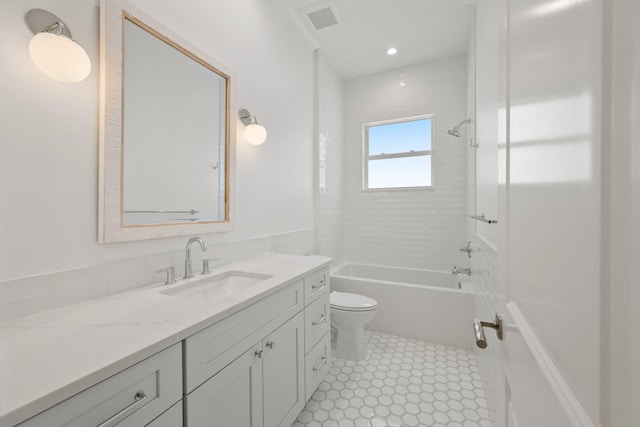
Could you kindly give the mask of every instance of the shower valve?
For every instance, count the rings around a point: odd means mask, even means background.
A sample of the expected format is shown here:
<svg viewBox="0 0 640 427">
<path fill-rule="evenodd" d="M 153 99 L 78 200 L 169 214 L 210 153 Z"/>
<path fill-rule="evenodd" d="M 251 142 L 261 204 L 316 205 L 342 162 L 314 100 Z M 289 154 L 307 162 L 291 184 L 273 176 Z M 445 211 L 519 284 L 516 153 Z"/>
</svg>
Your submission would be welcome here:
<svg viewBox="0 0 640 427">
<path fill-rule="evenodd" d="M 474 250 L 472 247 L 472 243 L 469 241 L 465 247 L 460 248 L 458 249 L 462 252 L 466 252 L 469 258 L 471 258 L 471 253 L 475 251 Z"/>
</svg>

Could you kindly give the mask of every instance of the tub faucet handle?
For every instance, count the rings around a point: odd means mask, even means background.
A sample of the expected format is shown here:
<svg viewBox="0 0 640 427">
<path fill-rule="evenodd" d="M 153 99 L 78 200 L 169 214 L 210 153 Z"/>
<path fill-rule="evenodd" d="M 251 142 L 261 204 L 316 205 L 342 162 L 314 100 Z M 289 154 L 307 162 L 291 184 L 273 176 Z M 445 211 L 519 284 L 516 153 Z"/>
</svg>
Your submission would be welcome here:
<svg viewBox="0 0 640 427">
<path fill-rule="evenodd" d="M 471 253 L 475 251 L 474 250 L 472 246 L 472 243 L 469 241 L 465 247 L 460 248 L 458 249 L 462 252 L 466 252 L 469 258 L 471 258 Z"/>
</svg>

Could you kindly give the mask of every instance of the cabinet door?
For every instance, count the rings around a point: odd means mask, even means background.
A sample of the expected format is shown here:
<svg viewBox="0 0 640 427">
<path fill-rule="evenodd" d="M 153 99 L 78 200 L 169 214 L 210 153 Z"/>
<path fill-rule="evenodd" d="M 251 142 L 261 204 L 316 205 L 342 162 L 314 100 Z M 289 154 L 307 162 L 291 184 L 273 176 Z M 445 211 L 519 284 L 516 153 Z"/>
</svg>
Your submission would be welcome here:
<svg viewBox="0 0 640 427">
<path fill-rule="evenodd" d="M 262 344 L 260 343 L 243 354 L 191 393 L 186 398 L 186 425 L 193 427 L 262 427 Z"/>
<path fill-rule="evenodd" d="M 264 349 L 263 362 L 263 391 L 264 413 L 264 427 L 276 427 L 280 426 L 289 427 L 303 408 L 305 403 L 304 398 L 304 315 L 302 311 L 263 340 Z"/>
<path fill-rule="evenodd" d="M 180 401 L 146 426 L 147 427 L 183 427 L 183 410 L 182 401 Z"/>
</svg>

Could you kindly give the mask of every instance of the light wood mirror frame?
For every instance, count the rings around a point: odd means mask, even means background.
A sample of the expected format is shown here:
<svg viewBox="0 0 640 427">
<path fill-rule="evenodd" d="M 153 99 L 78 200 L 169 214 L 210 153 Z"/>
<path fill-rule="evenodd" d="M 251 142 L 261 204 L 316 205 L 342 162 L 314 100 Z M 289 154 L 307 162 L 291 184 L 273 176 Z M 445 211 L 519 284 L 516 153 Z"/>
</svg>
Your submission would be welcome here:
<svg viewBox="0 0 640 427">
<path fill-rule="evenodd" d="M 99 168 L 98 233 L 98 242 L 103 243 L 119 242 L 190 235 L 198 235 L 232 230 L 234 226 L 235 210 L 235 150 L 236 124 L 235 85 L 236 77 L 234 72 L 204 51 L 165 26 L 136 6 L 125 0 L 101 0 L 101 13 L 100 61 L 101 65 L 100 88 Z M 132 17 L 162 36 L 228 77 L 227 86 L 226 114 L 225 187 L 225 218 L 219 221 L 199 222 L 183 222 L 172 224 L 123 225 L 123 218 L 123 74 L 123 26 L 125 16 Z"/>
</svg>

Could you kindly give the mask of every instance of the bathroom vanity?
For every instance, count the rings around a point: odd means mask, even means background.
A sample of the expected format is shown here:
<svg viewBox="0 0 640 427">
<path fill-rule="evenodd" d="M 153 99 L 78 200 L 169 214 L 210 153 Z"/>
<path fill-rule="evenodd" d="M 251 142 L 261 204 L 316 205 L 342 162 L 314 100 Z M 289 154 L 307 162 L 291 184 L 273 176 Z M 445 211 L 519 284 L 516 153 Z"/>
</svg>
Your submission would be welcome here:
<svg viewBox="0 0 640 427">
<path fill-rule="evenodd" d="M 329 283 L 328 257 L 266 254 L 259 257 L 214 269 L 210 274 L 181 281 L 173 285 L 155 285 L 122 294 L 72 305 L 0 325 L 0 427 L 100 426 L 204 427 L 209 426 L 290 426 L 327 373 L 330 348 Z"/>
</svg>

